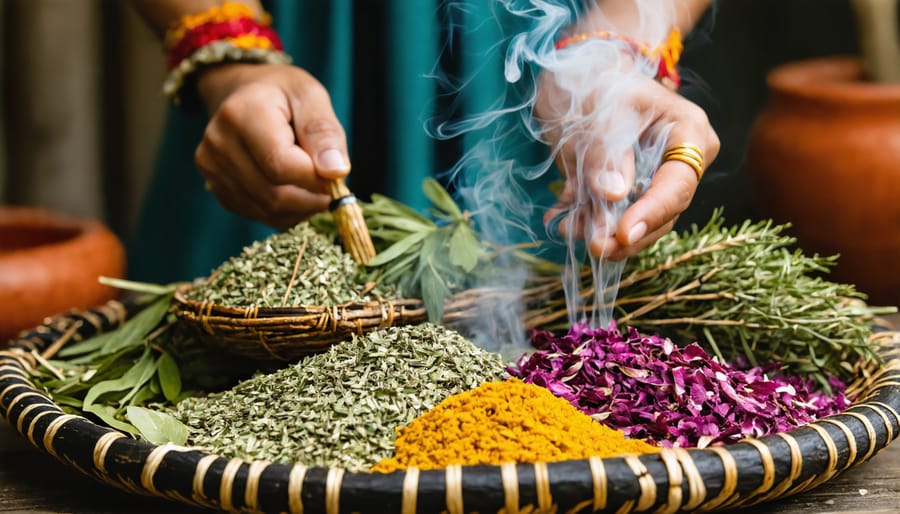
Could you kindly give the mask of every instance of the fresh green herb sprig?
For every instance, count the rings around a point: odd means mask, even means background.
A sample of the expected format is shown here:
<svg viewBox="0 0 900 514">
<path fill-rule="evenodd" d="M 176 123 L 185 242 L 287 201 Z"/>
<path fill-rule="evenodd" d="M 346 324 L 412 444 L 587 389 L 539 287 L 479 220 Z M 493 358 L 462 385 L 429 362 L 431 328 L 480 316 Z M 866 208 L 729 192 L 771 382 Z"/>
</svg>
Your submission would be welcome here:
<svg viewBox="0 0 900 514">
<path fill-rule="evenodd" d="M 468 215 L 462 211 L 447 191 L 435 179 L 426 179 L 423 184 L 423 191 L 431 203 L 433 219 L 422 215 L 402 203 L 380 195 L 372 195 L 372 201 L 363 204 L 364 216 L 378 253 L 367 265 L 370 278 L 380 284 L 396 286 L 403 297 L 421 298 L 427 310 L 429 321 L 438 323 L 443 316 L 444 302 L 453 294 L 475 286 L 492 260 L 492 250 L 478 238 Z M 330 217 L 320 216 L 311 221 L 322 232 L 335 232 Z"/>
<path fill-rule="evenodd" d="M 62 347 L 55 355 L 45 353 L 38 361 L 42 364 L 34 370 L 34 384 L 48 393 L 56 403 L 71 412 L 95 417 L 112 427 L 158 444 L 168 442 L 184 444 L 188 430 L 173 417 L 150 405 L 172 405 L 202 389 L 206 391 L 224 387 L 249 372 L 243 364 L 209 349 L 177 324 L 171 311 L 172 288 L 154 286 L 155 294 L 145 297 L 143 309 L 116 329 Z M 123 281 L 116 281 L 118 285 L 131 286 Z"/>
<path fill-rule="evenodd" d="M 785 364 L 794 372 L 814 377 L 827 389 L 827 374 L 849 379 L 855 363 L 879 361 L 878 353 L 867 340 L 877 316 L 897 312 L 895 307 L 876 307 L 865 304 L 866 296 L 851 285 L 831 282 L 822 277 L 835 263 L 838 256 L 809 256 L 794 248 L 796 240 L 786 233 L 790 225 L 777 225 L 769 221 L 727 226 L 719 209 L 707 224 L 682 233 L 671 232 L 628 261 L 619 287 L 614 316 L 619 324 L 632 326 L 644 332 L 660 332 L 682 342 L 697 340 L 724 361 L 761 365 L 777 362 Z M 530 313 L 530 322 L 547 328 L 566 329 L 565 301 L 558 299 Z M 582 295 L 594 295 L 590 271 L 586 270 L 581 279 Z"/>
</svg>

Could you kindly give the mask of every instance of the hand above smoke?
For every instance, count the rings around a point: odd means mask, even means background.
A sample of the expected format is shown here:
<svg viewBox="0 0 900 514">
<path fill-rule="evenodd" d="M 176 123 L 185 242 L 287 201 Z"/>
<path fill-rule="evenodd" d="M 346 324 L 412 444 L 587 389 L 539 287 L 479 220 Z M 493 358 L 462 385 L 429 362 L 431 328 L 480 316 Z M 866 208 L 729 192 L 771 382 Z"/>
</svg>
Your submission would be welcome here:
<svg viewBox="0 0 900 514">
<path fill-rule="evenodd" d="M 681 50 L 680 30 L 689 31 L 711 2 L 707 0 L 657 1 L 661 11 L 670 10 L 653 20 L 630 0 L 599 0 L 596 8 L 585 15 L 557 45 L 558 49 L 546 63 L 539 79 L 534 113 L 542 128 L 541 138 L 550 146 L 566 183 L 555 206 L 543 217 L 546 225 L 568 239 L 585 240 L 592 256 L 618 261 L 638 252 L 672 229 L 679 215 L 689 206 L 704 170 L 717 156 L 720 142 L 703 109 L 675 92 L 679 83 L 675 66 Z M 628 34 L 657 33 L 674 26 L 668 41 L 652 49 Z"/>
<path fill-rule="evenodd" d="M 318 81 L 302 69 L 291 65 L 234 63 L 216 66 L 203 71 L 199 76 L 197 90 L 211 117 L 195 155 L 195 162 L 207 182 L 207 187 L 228 210 L 278 228 L 286 228 L 328 207 L 331 198 L 327 193 L 328 181 L 345 177 L 350 168 L 344 131 L 333 110 L 328 93 Z"/>
<path fill-rule="evenodd" d="M 594 124 L 586 120 L 574 128 L 562 124 L 549 130 L 548 136 L 551 146 L 558 147 L 557 163 L 566 180 L 557 204 L 546 213 L 544 220 L 548 224 L 562 216 L 569 216 L 557 225 L 562 236 L 589 240 L 589 248 L 593 256 L 621 260 L 635 254 L 672 229 L 677 218 L 689 205 L 699 183 L 699 173 L 687 163 L 679 160 L 666 160 L 659 164 L 648 187 L 643 191 L 635 191 L 636 181 L 635 153 L 631 147 L 614 152 L 614 161 L 606 152 L 604 131 L 616 131 L 616 126 Z M 665 149 L 681 143 L 692 144 L 699 148 L 706 167 L 716 156 L 719 149 L 719 140 L 702 109 L 649 77 L 625 97 L 628 103 L 648 121 L 640 136 L 652 139 L 654 131 L 668 131 Z M 611 205 L 617 202 L 627 202 L 634 191 L 641 195 L 615 220 Z M 537 106 L 538 115 L 544 120 L 555 118 L 546 111 L 547 103 L 539 102 Z M 586 232 L 585 220 L 594 225 Z"/>
</svg>

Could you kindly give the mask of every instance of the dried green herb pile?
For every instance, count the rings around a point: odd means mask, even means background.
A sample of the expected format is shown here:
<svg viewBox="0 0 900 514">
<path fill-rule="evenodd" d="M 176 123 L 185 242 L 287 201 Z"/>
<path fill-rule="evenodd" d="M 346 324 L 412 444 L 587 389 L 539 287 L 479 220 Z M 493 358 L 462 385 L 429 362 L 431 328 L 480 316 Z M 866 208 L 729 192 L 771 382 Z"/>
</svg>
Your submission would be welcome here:
<svg viewBox="0 0 900 514">
<path fill-rule="evenodd" d="M 360 471 L 393 454 L 396 428 L 404 426 L 451 395 L 473 389 L 486 382 L 500 380 L 504 375 L 504 365 L 499 356 L 480 349 L 457 333 L 436 325 L 424 324 L 377 331 L 336 346 L 325 353 L 311 356 L 288 368 L 250 379 L 223 393 L 184 400 L 175 407 L 174 415 L 190 428 L 188 443 L 226 456 L 319 466 L 339 466 Z"/>
<path fill-rule="evenodd" d="M 196 301 L 204 301 L 230 307 L 280 307 L 314 305 L 337 305 L 345 303 L 370 301 L 383 292 L 377 288 L 369 292 L 365 283 L 366 279 L 353 259 L 332 241 L 331 237 L 316 231 L 308 222 L 302 222 L 292 228 L 245 247 L 239 256 L 233 257 L 214 270 L 204 284 L 191 290 L 189 298 Z"/>
</svg>

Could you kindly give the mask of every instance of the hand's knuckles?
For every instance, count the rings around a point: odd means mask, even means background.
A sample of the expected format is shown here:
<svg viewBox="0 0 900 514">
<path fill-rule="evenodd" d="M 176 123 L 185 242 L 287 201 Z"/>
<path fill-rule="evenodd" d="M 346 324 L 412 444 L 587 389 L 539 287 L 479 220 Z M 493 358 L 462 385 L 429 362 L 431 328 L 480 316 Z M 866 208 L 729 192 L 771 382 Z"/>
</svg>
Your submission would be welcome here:
<svg viewBox="0 0 900 514">
<path fill-rule="evenodd" d="M 205 145 L 201 144 L 195 149 L 194 156 L 194 161 L 196 166 L 204 176 L 208 176 L 214 169 L 214 162 L 210 154 L 209 150 Z"/>
<path fill-rule="evenodd" d="M 297 211 L 296 206 L 287 195 L 282 193 L 277 189 L 272 189 L 265 199 L 265 208 L 268 214 L 272 216 L 276 216 L 280 218 L 284 217 L 286 214 Z"/>
<path fill-rule="evenodd" d="M 284 159 L 278 150 L 270 150 L 260 154 L 256 158 L 256 162 L 262 172 L 269 181 L 276 184 L 284 184 L 289 178 L 289 173 Z"/>
<path fill-rule="evenodd" d="M 244 122 L 245 116 L 245 105 L 246 99 L 241 95 L 233 94 L 224 101 L 214 115 L 214 122 L 221 122 L 233 127 L 239 127 Z"/>
<path fill-rule="evenodd" d="M 211 153 L 215 152 L 220 153 L 227 149 L 227 143 L 226 138 L 217 123 L 211 122 L 204 131 L 203 136 L 199 145 L 198 148 L 203 148 Z"/>
<path fill-rule="evenodd" d="M 344 136 L 343 130 L 339 123 L 334 119 L 320 118 L 309 120 L 302 124 L 301 129 L 301 134 L 307 139 L 312 139 L 320 141 L 326 141 L 343 140 Z"/>
</svg>

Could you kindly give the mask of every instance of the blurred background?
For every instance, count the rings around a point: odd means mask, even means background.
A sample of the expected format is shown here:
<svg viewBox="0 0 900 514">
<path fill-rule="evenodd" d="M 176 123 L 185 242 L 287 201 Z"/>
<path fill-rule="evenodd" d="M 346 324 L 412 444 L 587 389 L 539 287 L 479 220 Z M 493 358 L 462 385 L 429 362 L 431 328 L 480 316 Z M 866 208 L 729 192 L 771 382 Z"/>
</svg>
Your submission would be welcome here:
<svg viewBox="0 0 900 514">
<path fill-rule="evenodd" d="M 0 204 L 43 206 L 68 214 L 100 218 L 123 240 L 131 237 L 141 196 L 151 171 L 162 125 L 168 108 L 159 90 L 165 69 L 161 47 L 126 0 L 3 0 L 0 4 L 0 29 L 4 41 L 0 67 L 3 100 L 0 115 Z M 716 23 L 707 43 L 693 46 L 682 61 L 691 78 L 686 92 L 705 107 L 724 144 L 719 159 L 704 179 L 691 210 L 682 219 L 684 223 L 704 219 L 712 208 L 725 204 L 729 220 L 754 215 L 741 167 L 746 143 L 753 119 L 766 103 L 765 73 L 779 63 L 823 55 L 858 53 L 856 28 L 849 0 L 721 0 Z"/>
<path fill-rule="evenodd" d="M 165 73 L 162 48 L 127 0 L 1 0 L 0 5 L 0 29 L 4 41 L 0 67 L 3 100 L 0 115 L 0 204 L 42 206 L 73 215 L 100 218 L 122 238 L 130 236 L 143 190 L 149 176 L 167 107 L 159 89 Z"/>
</svg>

